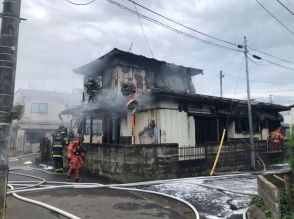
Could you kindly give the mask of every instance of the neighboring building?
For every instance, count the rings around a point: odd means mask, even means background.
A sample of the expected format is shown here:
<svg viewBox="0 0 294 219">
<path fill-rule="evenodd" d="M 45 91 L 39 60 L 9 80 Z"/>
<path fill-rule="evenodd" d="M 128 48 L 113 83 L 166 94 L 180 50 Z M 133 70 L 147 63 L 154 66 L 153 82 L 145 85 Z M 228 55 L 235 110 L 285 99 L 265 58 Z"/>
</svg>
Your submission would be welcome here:
<svg viewBox="0 0 294 219">
<path fill-rule="evenodd" d="M 80 104 L 82 95 L 77 92 L 75 95 L 66 93 L 44 91 L 40 90 L 20 89 L 15 92 L 14 105 L 24 105 L 24 112 L 22 118 L 18 121 L 14 121 L 12 127 L 12 137 L 10 147 L 16 149 L 17 151 L 26 153 L 30 152 L 34 152 L 38 151 L 40 140 L 40 138 L 46 137 L 50 137 L 53 132 L 57 129 L 59 125 L 70 126 L 71 116 L 63 116 L 60 118 L 59 116 L 62 111 L 70 108 Z"/>
<path fill-rule="evenodd" d="M 140 103 L 135 115 L 135 127 L 133 131 L 135 138 L 135 144 L 166 143 L 178 143 L 180 147 L 189 147 L 206 143 L 219 141 L 223 129 L 227 125 L 226 141 L 238 139 L 249 138 L 247 102 L 242 100 L 196 94 L 195 88 L 192 82 L 192 76 L 202 74 L 203 70 L 172 64 L 123 51 L 115 49 L 101 57 L 73 71 L 84 75 L 84 84 L 93 79 L 102 88 L 95 91 L 97 95 L 91 101 L 86 101 L 87 95 L 85 93 L 85 101 L 81 106 L 62 112 L 66 114 L 74 114 L 76 119 L 76 128 L 79 133 L 85 135 L 86 142 L 115 144 L 117 143 L 130 144 L 132 139 L 131 116 L 126 114 L 125 109 L 128 99 L 122 95 L 122 87 L 129 82 L 135 85 L 136 93 L 134 98 Z M 279 127 L 282 119 L 279 112 L 289 109 L 284 106 L 253 101 L 252 106 L 254 137 L 259 140 L 266 140 L 270 132 Z"/>
<path fill-rule="evenodd" d="M 293 125 L 294 125 L 294 106 L 292 105 L 290 110 L 286 112 L 283 113 L 284 123 L 284 125 L 288 127 L 290 132 L 290 128 L 291 130 Z"/>
</svg>

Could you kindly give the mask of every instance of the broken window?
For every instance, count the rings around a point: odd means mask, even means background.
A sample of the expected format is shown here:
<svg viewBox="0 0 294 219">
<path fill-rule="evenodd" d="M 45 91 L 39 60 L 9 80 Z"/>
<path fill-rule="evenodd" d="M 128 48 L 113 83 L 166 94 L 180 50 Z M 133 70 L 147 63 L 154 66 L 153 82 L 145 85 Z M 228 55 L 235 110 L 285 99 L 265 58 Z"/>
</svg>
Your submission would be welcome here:
<svg viewBox="0 0 294 219">
<path fill-rule="evenodd" d="M 92 134 L 95 135 L 101 135 L 102 133 L 102 120 L 94 119 L 93 121 Z M 92 119 L 88 118 L 86 120 L 86 128 L 85 133 L 86 135 L 90 135 L 91 133 L 91 120 Z"/>
<path fill-rule="evenodd" d="M 247 133 L 245 134 L 249 133 L 249 124 L 248 119 L 236 119 L 235 122 L 235 132 L 238 133 Z M 259 122 L 255 120 L 253 120 L 253 131 L 254 133 L 258 133 L 260 132 L 259 127 Z"/>
</svg>

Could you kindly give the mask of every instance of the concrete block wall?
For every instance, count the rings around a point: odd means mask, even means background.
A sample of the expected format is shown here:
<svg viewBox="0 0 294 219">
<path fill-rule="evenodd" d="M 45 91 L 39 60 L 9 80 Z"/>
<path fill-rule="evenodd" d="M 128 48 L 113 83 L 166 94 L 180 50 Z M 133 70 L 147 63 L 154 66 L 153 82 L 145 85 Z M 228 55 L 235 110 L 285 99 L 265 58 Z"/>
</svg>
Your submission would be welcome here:
<svg viewBox="0 0 294 219">
<path fill-rule="evenodd" d="M 279 219 L 281 218 L 280 203 L 280 196 L 279 189 L 262 175 L 258 175 L 257 178 L 258 191 L 258 195 L 263 198 L 264 202 L 266 205 L 270 210 L 272 214 L 273 219 Z"/>
<path fill-rule="evenodd" d="M 86 158 L 84 168 L 86 171 L 92 175 L 101 176 L 114 181 L 123 182 L 130 182 L 151 180 L 158 179 L 174 178 L 177 177 L 178 146 L 177 144 L 164 144 L 156 145 L 158 144 L 136 145 L 125 145 L 89 144 L 85 144 L 84 146 L 86 150 Z"/>
<path fill-rule="evenodd" d="M 179 160 L 178 155 L 178 144 L 137 144 L 133 145 L 119 144 L 84 144 L 86 151 L 86 158 L 83 170 L 92 175 L 108 178 L 113 181 L 122 182 L 130 182 L 185 177 L 204 175 L 208 175 L 215 159 L 218 147 L 217 143 L 204 145 L 206 148 L 206 159 L 192 160 Z M 217 166 L 216 171 L 230 171 L 250 169 L 250 153 L 249 146 L 243 142 L 226 142 L 222 149 Z M 277 163 L 283 160 L 284 156 L 283 153 L 274 153 L 276 154 L 267 153 L 266 146 L 266 142 L 256 142 L 258 153 L 267 164 Z"/>
<path fill-rule="evenodd" d="M 259 208 L 255 205 L 251 205 L 248 210 L 247 213 L 247 219 L 268 219 L 268 217 L 262 212 L 260 208 Z"/>
</svg>

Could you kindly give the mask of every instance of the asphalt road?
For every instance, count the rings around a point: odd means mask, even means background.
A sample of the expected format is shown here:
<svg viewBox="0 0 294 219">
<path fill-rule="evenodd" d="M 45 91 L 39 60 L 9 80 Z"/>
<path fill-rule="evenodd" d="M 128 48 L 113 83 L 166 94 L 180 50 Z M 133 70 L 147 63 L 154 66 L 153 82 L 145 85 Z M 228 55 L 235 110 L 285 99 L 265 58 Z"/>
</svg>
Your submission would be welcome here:
<svg viewBox="0 0 294 219">
<path fill-rule="evenodd" d="M 186 219 L 193 218 L 193 212 L 185 205 L 177 201 L 167 198 L 155 195 L 147 194 L 139 192 L 132 192 L 106 188 L 76 189 L 60 189 L 44 191 L 36 191 L 21 193 L 20 195 L 54 206 L 71 213 L 81 218 L 90 219 L 94 218 L 113 219 L 117 218 L 124 219 L 150 219 L 157 218 L 176 219 Z M 44 208 L 18 200 L 10 195 L 7 200 L 7 219 L 12 219 L 27 218 L 29 219 L 65 218 Z M 13 172 L 38 176 L 47 180 L 64 182 L 66 178 L 65 175 L 52 175 L 36 170 L 30 170 L 29 168 L 32 164 L 32 157 L 21 157 L 23 158 L 10 159 L 10 169 L 14 169 Z M 9 181 L 27 181 L 33 179 L 23 176 L 9 175 Z M 99 182 L 99 179 L 91 177 L 83 177 L 83 182 Z"/>
<path fill-rule="evenodd" d="M 138 219 L 143 218 L 193 218 L 191 210 L 184 205 L 173 200 L 152 195 L 108 189 L 103 189 L 60 189 L 53 191 L 25 193 L 25 196 L 57 206 L 58 206 L 83 218 L 100 218 L 134 218 Z M 191 203 L 199 211 L 201 218 L 214 219 L 219 219 L 223 218 L 230 219 L 242 219 L 242 215 L 244 211 L 248 206 L 252 195 L 247 195 L 249 194 L 257 193 L 257 184 L 256 175 L 249 173 L 241 174 L 227 175 L 216 177 L 198 177 L 179 179 L 176 181 L 167 181 L 138 187 L 146 190 L 157 191 L 179 197 Z M 48 180 L 61 181 L 65 181 L 65 176 L 50 175 L 36 170 L 16 170 L 19 172 L 23 172 L 44 178 Z M 11 168 L 30 166 L 32 158 L 26 157 L 16 160 L 10 160 Z M 83 182 L 91 182 L 108 183 L 101 179 L 87 176 L 82 176 Z M 24 180 L 24 177 L 14 176 L 10 176 L 9 180 Z M 213 187 L 221 187 L 229 191 L 218 191 Z M 231 192 L 228 190 L 238 191 L 240 194 Z M 209 185 L 211 188 L 204 187 Z M 283 166 L 277 168 L 283 168 Z"/>
</svg>

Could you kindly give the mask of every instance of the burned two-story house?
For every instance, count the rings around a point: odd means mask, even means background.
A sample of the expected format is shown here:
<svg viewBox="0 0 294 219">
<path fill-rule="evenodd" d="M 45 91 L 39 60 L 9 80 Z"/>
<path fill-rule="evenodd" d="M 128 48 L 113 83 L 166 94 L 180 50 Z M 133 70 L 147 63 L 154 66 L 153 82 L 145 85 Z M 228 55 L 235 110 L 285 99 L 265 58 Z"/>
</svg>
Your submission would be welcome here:
<svg viewBox="0 0 294 219">
<path fill-rule="evenodd" d="M 181 147 L 188 147 L 211 142 L 218 142 L 221 136 L 222 130 L 227 127 L 225 141 L 249 138 L 247 102 L 242 100 L 226 98 L 197 94 L 191 78 L 203 73 L 203 70 L 194 68 L 181 66 L 119 50 L 114 48 L 112 51 L 93 61 L 74 70 L 75 73 L 84 75 L 85 92 L 84 97 L 84 102 L 80 107 L 63 112 L 75 114 L 77 119 L 76 124 L 77 131 L 85 136 L 85 141 L 92 143 L 123 144 L 132 144 L 132 136 L 135 144 L 149 144 L 176 143 Z M 266 140 L 271 132 L 280 126 L 281 118 L 279 112 L 289 109 L 284 106 L 252 101 L 254 138 L 260 140 Z M 127 104 L 131 98 L 136 100 L 136 110 L 134 117 L 126 112 Z M 123 94 L 125 89 L 133 89 L 133 95 L 127 96 Z M 88 83 L 96 84 L 92 90 Z"/>
</svg>

